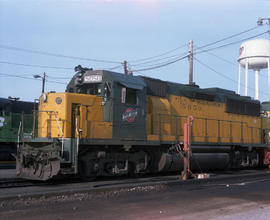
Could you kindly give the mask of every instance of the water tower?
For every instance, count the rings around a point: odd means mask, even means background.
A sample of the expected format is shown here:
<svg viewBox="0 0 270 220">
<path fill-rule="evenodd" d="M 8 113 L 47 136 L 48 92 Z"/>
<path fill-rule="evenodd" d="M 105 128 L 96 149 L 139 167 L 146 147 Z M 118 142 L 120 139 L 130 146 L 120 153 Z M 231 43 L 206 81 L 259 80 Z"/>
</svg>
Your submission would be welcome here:
<svg viewBox="0 0 270 220">
<path fill-rule="evenodd" d="M 247 89 L 248 91 L 248 70 L 250 69 L 254 70 L 255 74 L 255 99 L 259 100 L 259 73 L 261 69 L 269 68 L 268 69 L 268 78 L 269 98 L 270 101 L 270 41 L 263 39 L 257 39 L 253 40 L 247 41 L 241 44 L 240 49 L 240 55 L 238 59 L 239 64 L 238 85 L 238 94 L 240 94 L 241 74 L 241 67 L 243 66 L 245 69 L 245 96 L 249 95 L 248 94 Z"/>
</svg>

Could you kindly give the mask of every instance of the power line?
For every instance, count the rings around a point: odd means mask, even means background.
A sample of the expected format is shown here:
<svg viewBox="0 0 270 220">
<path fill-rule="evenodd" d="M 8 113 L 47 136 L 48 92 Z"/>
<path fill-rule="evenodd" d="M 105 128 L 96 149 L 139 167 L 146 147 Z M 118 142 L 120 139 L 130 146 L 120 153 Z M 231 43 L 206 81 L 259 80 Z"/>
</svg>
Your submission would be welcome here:
<svg viewBox="0 0 270 220">
<path fill-rule="evenodd" d="M 74 68 L 70 67 L 65 67 L 51 66 L 43 65 L 33 64 L 29 64 L 17 63 L 6 61 L 0 61 L 0 63 L 5 64 L 12 65 L 21 66 L 30 67 L 45 68 L 55 69 L 59 69 L 74 70 Z M 118 65 L 113 67 L 107 68 L 103 68 L 107 70 L 112 70 L 117 69 L 121 67 L 122 67 L 122 65 Z"/>
<path fill-rule="evenodd" d="M 206 52 L 207 52 L 218 49 L 229 46 L 236 44 L 238 44 L 244 41 L 252 39 L 256 37 L 261 36 L 268 33 L 268 31 L 261 33 L 247 38 L 236 41 L 229 43 L 219 46 L 205 50 L 201 50 L 200 52 L 194 52 L 194 54 L 200 54 Z"/>
<path fill-rule="evenodd" d="M 67 67 L 61 67 L 51 66 L 43 65 L 29 64 L 17 63 L 5 61 L 0 61 L 0 63 L 4 64 L 13 65 L 22 66 L 31 67 L 44 68 L 59 69 L 63 69 L 70 70 L 75 68 Z"/>
<path fill-rule="evenodd" d="M 210 55 L 215 57 L 225 62 L 234 66 L 239 66 L 237 64 L 230 61 L 224 58 L 213 53 L 209 51 L 204 51 L 209 54 L 210 54 Z M 196 48 L 200 50 L 202 49 L 199 49 L 199 47 Z"/>
<path fill-rule="evenodd" d="M 237 66 L 239 65 L 235 63 L 222 57 L 215 54 L 211 52 L 207 51 L 205 52 L 209 54 L 210 54 L 210 55 L 215 57 L 233 66 L 239 67 Z M 260 73 L 261 76 L 265 78 L 268 78 L 268 76 L 267 76 L 262 73 Z"/>
<path fill-rule="evenodd" d="M 46 75 L 48 78 L 59 79 L 65 79 L 69 80 L 73 77 L 57 77 L 49 75 L 46 74 Z"/>
<path fill-rule="evenodd" d="M 243 34 L 249 32 L 258 28 L 260 26 L 255 26 L 255 27 L 248 29 L 238 33 L 232 35 L 221 39 L 213 42 L 211 43 L 209 43 L 200 47 L 196 48 L 195 49 L 195 50 L 200 49 L 211 46 L 215 44 L 219 43 L 223 41 L 226 41 L 227 40 Z"/>
<path fill-rule="evenodd" d="M 59 54 L 48 52 L 27 49 L 15 47 L 3 45 L 0 44 L 0 48 L 10 50 L 12 50 L 24 52 L 36 54 L 49 56 L 58 57 L 66 58 L 71 59 L 83 60 L 95 62 L 108 63 L 112 63 L 119 64 L 122 62 L 120 62 L 105 60 L 96 59 L 88 58 L 74 56 L 70 56 L 61 54 Z"/>
<path fill-rule="evenodd" d="M 239 83 L 235 80 L 222 73 L 219 72 L 213 68 L 206 64 L 194 57 L 195 60 L 203 66 L 209 69 L 219 75 L 222 76 L 222 77 L 227 79 L 237 84 Z M 248 87 L 248 89 L 254 91 L 254 88 L 252 87 Z M 261 94 L 268 95 L 268 94 L 261 91 L 260 92 Z M 243 84 L 240 85 L 244 86 Z"/>
<path fill-rule="evenodd" d="M 147 68 L 143 68 L 136 70 L 132 72 L 150 70 L 160 68 L 174 63 L 187 57 L 189 56 L 187 55 L 179 58 L 180 55 L 184 55 L 185 53 L 162 58 L 158 59 L 150 60 L 156 57 L 163 56 L 176 50 L 182 48 L 188 44 L 184 44 L 184 45 L 178 47 L 174 49 L 158 55 L 143 59 L 139 59 L 142 60 L 149 60 L 151 61 L 146 61 L 142 63 L 131 65 L 132 66 L 144 66 Z M 60 54 L 57 54 L 40 51 L 31 50 L 14 47 L 7 46 L 3 45 L 0 45 L 0 48 L 15 50 L 32 53 L 35 53 L 43 55 L 55 56 L 73 59 L 89 60 L 92 61 L 99 62 L 116 63 L 121 64 L 114 67 L 107 69 L 110 70 L 117 69 L 121 67 L 122 66 L 122 62 L 117 62 L 104 60 L 100 60 L 80 57 L 68 56 Z M 217 49 L 235 44 L 256 37 L 266 34 L 268 31 L 244 39 L 226 44 L 213 48 L 212 48 L 205 50 L 201 50 L 201 49 L 229 39 L 248 32 L 257 28 L 257 26 L 253 28 L 252 28 L 219 40 L 205 45 L 197 48 L 194 50 L 200 50 L 200 52 L 196 52 L 193 54 L 198 54 L 211 51 Z M 3 63 L 13 65 L 27 66 L 43 68 L 66 69 L 72 69 L 74 68 L 64 67 L 46 66 L 40 65 L 28 64 L 16 63 L 12 62 L 0 61 L 0 63 Z M 142 64 L 152 63 L 158 61 L 165 60 L 171 58 L 175 58 L 170 61 L 166 61 L 166 62 L 149 65 L 144 65 Z"/>
<path fill-rule="evenodd" d="M 161 68 L 168 65 L 175 63 L 188 57 L 190 55 L 186 55 L 177 59 L 176 60 L 161 64 L 157 64 L 157 65 L 152 67 L 140 69 L 134 70 L 132 70 L 132 72 L 136 72 L 143 71 L 151 70 Z"/>
<path fill-rule="evenodd" d="M 174 59 L 187 54 L 189 52 L 185 52 L 185 53 L 178 54 L 162 58 L 152 60 L 136 64 L 132 64 L 131 66 L 150 66 L 148 65 L 143 65 L 145 64 L 152 63 L 158 61 L 166 60 L 167 59 L 171 59 L 169 58 L 173 59 L 174 57 Z M 154 65 L 156 64 L 151 64 Z"/>
<path fill-rule="evenodd" d="M 221 39 L 205 45 L 198 48 L 195 49 L 201 49 L 221 42 L 235 37 L 243 34 L 249 32 L 258 28 L 258 26 L 255 26 L 255 27 L 248 29 L 238 33 L 232 35 Z M 184 45 L 179 46 L 173 49 L 168 51 L 155 56 L 150 57 L 137 60 L 131 61 L 132 62 L 137 63 L 135 62 L 150 60 L 154 58 L 166 55 L 173 52 L 186 46 L 188 46 L 188 44 L 184 44 Z M 154 62 L 154 60 L 152 61 L 150 61 L 138 64 L 132 65 L 134 66 L 143 64 L 151 62 Z M 177 56 L 178 55 L 174 55 L 173 57 Z M 172 58 L 171 57 L 167 57 L 170 58 Z M 162 57 L 161 60 L 163 59 Z M 166 59 L 165 57 L 164 59 Z"/>
<path fill-rule="evenodd" d="M 268 31 L 255 35 L 252 36 L 241 40 L 236 41 L 222 45 L 212 48 L 206 50 L 202 50 L 201 49 L 218 43 L 232 38 L 248 32 L 254 30 L 258 28 L 257 25 L 256 27 L 246 30 L 236 34 L 230 36 L 222 39 L 205 45 L 197 48 L 194 50 L 201 50 L 200 52 L 194 52 L 194 54 L 198 54 L 221 48 L 225 47 L 242 42 L 243 41 L 251 39 L 265 34 L 269 32 Z M 153 68 L 153 65 L 149 67 L 145 68 L 139 69 L 139 71 L 143 71 L 148 70 L 159 68 L 164 66 L 169 65 L 173 63 L 178 61 L 178 60 L 176 61 L 171 61 L 167 63 L 159 65 L 160 64 L 156 64 Z M 155 61 L 157 60 L 151 60 L 153 61 L 148 61 L 143 63 L 132 65 L 135 66 L 140 66 L 143 64 L 150 63 Z M 177 56 L 178 55 L 174 55 L 174 56 L 158 59 L 158 61 L 170 58 Z M 135 69 L 134 72 L 136 71 Z"/>
<path fill-rule="evenodd" d="M 138 62 L 152 59 L 158 57 L 166 55 L 175 51 L 184 47 L 188 46 L 188 44 L 184 44 L 184 45 L 179 46 L 173 49 L 163 53 L 153 56 L 149 57 L 136 60 L 130 62 L 134 62 L 134 63 Z"/>
<path fill-rule="evenodd" d="M 0 73 L 0 76 L 12 77 L 25 79 L 34 80 L 42 80 L 40 79 L 36 79 L 29 77 L 17 75 L 2 73 Z M 46 80 L 46 82 L 53 83 L 61 84 L 65 85 L 68 83 L 65 83 L 57 81 Z"/>
<path fill-rule="evenodd" d="M 197 58 L 194 57 L 195 60 L 202 65 L 214 72 L 218 74 L 219 75 L 220 75 L 225 78 L 236 83 L 238 83 L 238 82 L 232 79 L 224 74 L 221 73 L 217 71 L 213 68 L 197 59 Z"/>
<path fill-rule="evenodd" d="M 123 65 L 121 65 L 123 64 L 119 65 L 109 68 L 105 68 L 105 70 L 110 70 L 108 71 L 114 70 L 120 68 L 122 68 Z"/>
</svg>

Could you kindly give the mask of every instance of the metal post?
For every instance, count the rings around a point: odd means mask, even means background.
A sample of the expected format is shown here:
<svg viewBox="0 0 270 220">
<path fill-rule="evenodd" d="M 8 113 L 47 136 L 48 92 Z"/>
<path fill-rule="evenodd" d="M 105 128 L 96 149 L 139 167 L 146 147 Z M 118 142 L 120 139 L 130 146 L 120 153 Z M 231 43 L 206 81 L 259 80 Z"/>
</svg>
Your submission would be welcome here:
<svg viewBox="0 0 270 220">
<path fill-rule="evenodd" d="M 259 100 L 259 70 L 255 70 L 255 99 L 258 100 Z"/>
<path fill-rule="evenodd" d="M 243 122 L 241 122 L 241 143 L 245 142 L 244 141 L 243 134 Z"/>
<path fill-rule="evenodd" d="M 245 65 L 245 96 L 249 95 L 248 94 L 248 60 L 247 58 Z"/>
<path fill-rule="evenodd" d="M 49 119 L 47 123 L 48 125 L 48 132 L 47 130 L 48 134 L 48 138 L 51 138 L 51 124 L 52 120 L 51 122 L 52 118 L 52 112 L 49 112 Z"/>
<path fill-rule="evenodd" d="M 32 138 L 35 138 L 35 128 L 36 130 L 35 126 L 36 116 L 35 104 L 34 103 L 33 117 L 33 123 L 32 134 Z"/>
<path fill-rule="evenodd" d="M 218 120 L 218 143 L 222 142 L 221 141 L 221 137 L 220 132 L 221 134 L 220 129 L 220 120 Z"/>
<path fill-rule="evenodd" d="M 176 124 L 175 128 L 176 126 L 176 132 L 175 130 L 176 134 L 176 142 L 178 142 L 178 117 L 176 115 Z"/>
<path fill-rule="evenodd" d="M 251 142 L 254 143 L 253 131 L 253 127 L 251 127 Z"/>
<path fill-rule="evenodd" d="M 193 116 L 188 116 L 187 121 L 188 122 L 184 124 L 184 169 L 182 173 L 182 180 L 187 180 L 185 179 L 193 178 L 192 171 L 191 173 L 190 166 L 190 157 L 192 152 L 191 151 L 192 130 L 192 128 Z"/>
<path fill-rule="evenodd" d="M 239 66 L 238 79 L 238 93 L 240 96 L 241 84 L 241 65 L 239 62 Z"/>
<path fill-rule="evenodd" d="M 44 93 L 45 85 L 45 79 L 46 75 L 44 71 L 42 79 L 42 95 Z"/>
<path fill-rule="evenodd" d="M 207 129 L 207 118 L 205 118 L 205 142 L 208 142 L 208 138 Z"/>
<path fill-rule="evenodd" d="M 159 132 L 159 141 L 161 141 L 161 116 L 162 115 L 158 114 L 158 118 Z"/>
<path fill-rule="evenodd" d="M 193 40 L 190 40 L 190 48 L 189 63 L 189 85 L 193 85 Z"/>
<path fill-rule="evenodd" d="M 22 112 L 21 117 L 21 138 L 24 143 L 24 112 Z"/>
<path fill-rule="evenodd" d="M 232 121 L 230 121 L 230 140 L 231 144 L 233 139 L 232 138 Z"/>
</svg>

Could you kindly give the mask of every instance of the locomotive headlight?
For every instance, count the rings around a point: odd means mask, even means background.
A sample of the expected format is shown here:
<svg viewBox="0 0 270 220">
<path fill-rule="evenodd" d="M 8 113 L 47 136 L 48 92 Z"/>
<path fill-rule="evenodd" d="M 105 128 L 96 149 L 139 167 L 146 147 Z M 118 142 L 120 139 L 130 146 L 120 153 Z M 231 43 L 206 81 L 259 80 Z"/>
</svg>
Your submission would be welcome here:
<svg viewBox="0 0 270 220">
<path fill-rule="evenodd" d="M 61 104 L 62 102 L 62 98 L 61 97 L 57 97 L 55 101 L 56 101 L 56 104 Z"/>
<path fill-rule="evenodd" d="M 47 102 L 48 97 L 47 93 L 43 93 L 41 96 L 41 100 L 44 102 Z"/>
</svg>

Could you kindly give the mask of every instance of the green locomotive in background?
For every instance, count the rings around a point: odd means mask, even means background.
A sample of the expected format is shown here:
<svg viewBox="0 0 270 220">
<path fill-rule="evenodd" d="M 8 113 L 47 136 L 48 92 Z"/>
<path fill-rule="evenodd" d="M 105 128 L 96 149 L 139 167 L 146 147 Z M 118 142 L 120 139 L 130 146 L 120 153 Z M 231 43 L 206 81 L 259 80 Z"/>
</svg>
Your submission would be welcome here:
<svg viewBox="0 0 270 220">
<path fill-rule="evenodd" d="M 30 138 L 33 134 L 33 128 L 35 129 L 36 124 L 33 124 L 33 111 L 36 103 L 30 102 L 26 102 L 12 99 L 0 98 L 0 161 L 15 161 L 15 157 L 17 149 L 17 142 L 22 140 L 20 138 Z"/>
</svg>

